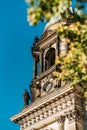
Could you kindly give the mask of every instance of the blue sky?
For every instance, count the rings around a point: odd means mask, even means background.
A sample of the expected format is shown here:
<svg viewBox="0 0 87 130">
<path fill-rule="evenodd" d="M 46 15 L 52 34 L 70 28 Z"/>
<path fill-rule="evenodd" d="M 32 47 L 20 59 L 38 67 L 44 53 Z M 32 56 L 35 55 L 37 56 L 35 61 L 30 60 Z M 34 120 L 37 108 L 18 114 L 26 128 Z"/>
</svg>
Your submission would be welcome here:
<svg viewBox="0 0 87 130">
<path fill-rule="evenodd" d="M 39 36 L 42 34 L 44 26 L 44 24 L 41 24 L 37 27 L 30 27 L 28 23 L 27 22 L 27 13 L 26 8 L 27 10 L 27 5 L 24 0 L 0 0 L 0 130 L 19 130 L 19 126 L 15 124 L 10 121 L 10 117 L 20 112 L 23 106 L 23 96 L 22 96 L 25 89 L 26 87 L 28 90 L 28 87 L 32 79 L 33 75 L 33 59 L 31 55 L 31 47 L 33 43 L 33 40 L 35 36 Z"/>
<path fill-rule="evenodd" d="M 28 90 L 28 87 L 32 79 L 33 71 L 33 59 L 31 55 L 31 47 L 35 36 L 40 36 L 42 33 L 44 26 L 43 24 L 39 25 L 39 27 L 30 27 L 27 21 L 27 5 L 24 0 L 0 0 L 0 130 L 19 130 L 19 126 L 11 122 L 9 118 L 15 114 L 17 114 L 22 109 L 23 105 L 23 96 L 22 96 L 25 89 L 26 87 Z"/>
</svg>

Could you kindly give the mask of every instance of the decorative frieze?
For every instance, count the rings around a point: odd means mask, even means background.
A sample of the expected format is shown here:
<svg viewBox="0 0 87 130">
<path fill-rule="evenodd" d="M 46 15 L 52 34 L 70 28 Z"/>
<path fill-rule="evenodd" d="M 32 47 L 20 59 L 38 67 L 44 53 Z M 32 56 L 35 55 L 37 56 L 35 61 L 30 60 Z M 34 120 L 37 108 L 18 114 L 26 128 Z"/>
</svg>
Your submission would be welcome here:
<svg viewBox="0 0 87 130">
<path fill-rule="evenodd" d="M 69 124 L 70 123 L 76 122 L 74 121 L 81 122 L 83 120 L 81 114 L 79 114 L 80 113 L 82 113 L 82 109 L 80 105 L 79 100 L 81 103 L 81 97 L 78 96 L 78 94 L 75 94 L 75 91 L 69 91 L 69 90 L 73 89 L 72 88 L 68 89 L 67 94 L 61 91 L 60 91 L 60 89 L 56 89 L 55 91 L 55 95 L 53 97 L 51 92 L 50 95 L 46 95 L 48 96 L 44 98 L 44 95 L 43 98 L 36 100 L 36 102 L 34 102 L 34 107 L 32 103 L 29 107 L 28 109 L 28 107 L 23 109 L 23 110 L 20 117 L 16 118 L 18 119 L 14 121 L 16 122 L 17 121 L 21 127 L 21 130 L 24 129 L 22 130 L 29 128 L 27 127 L 31 128 L 34 125 L 40 122 L 45 120 L 46 119 L 51 118 L 52 116 L 56 117 L 58 114 L 58 116 L 62 116 L 68 119 L 66 120 L 69 120 Z M 57 118 L 58 122 L 61 121 L 59 117 Z M 77 107 L 77 110 L 79 110 L 79 112 L 74 110 L 76 110 Z M 57 94 L 57 90 L 59 90 L 58 93 Z M 61 88 L 62 91 L 62 89 L 63 89 L 65 88 Z M 24 114 L 24 115 L 22 114 L 23 112 Z M 77 98 L 77 102 L 76 100 Z"/>
<path fill-rule="evenodd" d="M 51 108 L 48 112 L 49 117 L 51 115 L 52 115 L 53 112 Z"/>
<path fill-rule="evenodd" d="M 40 111 L 39 110 L 35 112 L 37 113 L 37 117 L 36 114 L 33 115 L 33 118 L 31 119 L 28 122 L 24 124 L 23 128 L 28 127 L 40 121 L 39 121 L 49 117 L 49 116 L 52 116 L 53 114 L 56 114 L 57 112 L 59 112 L 64 109 L 67 108 L 68 105 L 67 104 L 68 102 L 71 102 L 70 104 L 72 104 L 72 100 L 69 100 L 65 102 L 65 101 L 59 104 L 60 105 L 56 104 L 56 102 L 54 103 L 52 102 L 52 104 L 48 104 L 51 105 L 51 109 L 50 109 L 50 106 L 48 110 L 46 107 L 44 109 L 43 108 L 41 109 L 39 107 Z M 59 121 L 59 117 L 57 119 Z M 24 120 L 21 121 L 26 122 Z M 52 107 L 52 104 L 53 104 L 53 107 Z M 62 119 L 62 117 L 61 118 Z M 58 105 L 58 106 L 57 105 Z M 57 107 L 56 106 L 57 106 Z M 31 116 L 32 117 L 32 116 Z M 63 117 L 64 118 L 64 117 Z"/>
<path fill-rule="evenodd" d="M 44 118 L 44 114 L 41 114 L 40 116 L 40 120 L 42 120 Z"/>
<path fill-rule="evenodd" d="M 67 106 L 70 106 L 72 103 L 72 101 L 70 100 L 67 101 Z"/>
<path fill-rule="evenodd" d="M 63 109 L 67 107 L 67 103 L 66 102 L 62 104 L 62 107 Z"/>
</svg>

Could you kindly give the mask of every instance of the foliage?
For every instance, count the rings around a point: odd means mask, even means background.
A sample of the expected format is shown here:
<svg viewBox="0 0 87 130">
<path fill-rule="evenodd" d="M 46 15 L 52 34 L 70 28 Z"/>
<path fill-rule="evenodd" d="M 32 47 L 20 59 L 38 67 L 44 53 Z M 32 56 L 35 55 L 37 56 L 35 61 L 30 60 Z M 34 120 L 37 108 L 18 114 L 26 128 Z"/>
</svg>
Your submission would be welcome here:
<svg viewBox="0 0 87 130">
<path fill-rule="evenodd" d="M 58 35 L 62 38 L 60 39 L 65 39 L 66 41 L 67 47 L 68 45 L 69 51 L 68 50 L 67 55 L 61 55 L 58 57 L 57 58 L 57 64 L 62 64 L 61 67 L 62 72 L 58 74 L 57 74 L 60 79 L 61 77 L 64 81 L 65 79 L 71 81 L 74 86 L 77 84 L 78 84 L 83 87 L 84 91 L 85 90 L 87 89 L 87 29 L 86 24 L 87 26 L 87 22 L 85 19 L 85 21 L 82 25 L 81 23 L 77 21 L 78 22 L 73 22 L 69 25 L 68 26 L 64 25 L 62 25 L 62 29 L 60 26 L 58 29 Z"/>
<path fill-rule="evenodd" d="M 60 15 L 62 14 L 63 17 L 66 17 L 68 14 L 68 7 L 70 6 L 71 2 L 71 0 L 61 0 L 63 1 L 59 0 L 51 0 L 47 1 L 47 0 L 27 0 L 27 2 L 29 1 L 30 5 L 30 8 L 28 8 L 28 20 L 30 23 L 30 25 L 35 25 L 40 21 L 49 21 L 50 18 L 55 15 L 56 12 L 59 16 Z"/>
<path fill-rule="evenodd" d="M 58 14 L 58 16 L 60 16 L 64 19 L 66 19 L 68 17 L 69 13 L 69 9 L 72 4 L 72 0 L 47 0 L 49 1 L 45 0 L 26 0 L 27 3 L 29 3 L 29 7 L 27 13 L 28 11 L 28 15 L 27 18 L 31 26 L 32 25 L 37 25 L 39 21 L 45 22 L 43 21 L 49 21 L 50 18 L 56 14 Z M 87 0 L 77 0 L 76 7 L 79 9 L 83 8 L 84 3 L 83 5 L 83 3 L 87 2 Z M 79 14 L 79 11 L 78 12 Z"/>
<path fill-rule="evenodd" d="M 61 74 L 60 72 L 56 72 L 57 78 L 62 78 L 62 80 L 68 80 L 72 82 L 73 86 L 79 85 L 82 86 L 83 90 L 86 91 L 87 91 L 87 14 L 86 14 L 87 12 L 84 12 L 84 3 L 87 2 L 87 0 L 77 0 L 76 5 L 75 3 L 75 8 L 70 10 L 70 6 L 72 5 L 72 1 L 70 0 L 31 0 L 27 0 L 28 3 L 29 1 L 28 16 L 28 20 L 31 26 L 32 25 L 38 25 L 36 24 L 40 21 L 44 22 L 45 21 L 49 21 L 50 18 L 56 14 L 61 18 L 60 21 L 66 21 L 66 22 L 70 21 L 70 23 L 66 24 L 62 24 L 60 28 L 60 25 L 57 30 L 58 35 L 60 38 L 61 39 L 65 39 L 68 47 L 68 50 L 67 55 L 61 55 L 57 57 L 57 64 L 61 64 Z"/>
</svg>

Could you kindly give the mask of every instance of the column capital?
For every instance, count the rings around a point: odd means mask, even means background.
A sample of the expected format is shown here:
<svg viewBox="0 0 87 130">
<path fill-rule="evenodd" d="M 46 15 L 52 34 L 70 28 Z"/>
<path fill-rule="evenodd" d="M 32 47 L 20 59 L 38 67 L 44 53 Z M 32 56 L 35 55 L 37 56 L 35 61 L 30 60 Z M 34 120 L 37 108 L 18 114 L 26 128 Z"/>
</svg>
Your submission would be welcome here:
<svg viewBox="0 0 87 130">
<path fill-rule="evenodd" d="M 44 51 L 44 49 L 40 49 L 39 51 L 43 53 Z"/>
<path fill-rule="evenodd" d="M 82 122 L 83 118 L 83 113 L 82 112 L 78 110 L 76 110 L 72 111 L 66 112 L 66 116 L 69 120 L 69 124 L 75 122 Z"/>
<path fill-rule="evenodd" d="M 56 117 L 56 120 L 58 124 L 61 123 L 63 123 L 65 118 L 64 116 L 60 116 Z"/>
</svg>

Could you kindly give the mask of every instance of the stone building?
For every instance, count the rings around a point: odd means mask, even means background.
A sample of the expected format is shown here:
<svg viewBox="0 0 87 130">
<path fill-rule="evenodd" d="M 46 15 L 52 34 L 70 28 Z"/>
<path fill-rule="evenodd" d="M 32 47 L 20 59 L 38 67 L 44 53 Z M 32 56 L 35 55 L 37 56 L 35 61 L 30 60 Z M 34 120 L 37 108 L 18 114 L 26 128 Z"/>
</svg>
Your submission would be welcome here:
<svg viewBox="0 0 87 130">
<path fill-rule="evenodd" d="M 71 83 L 67 82 L 61 80 L 61 81 L 56 80 L 53 76 L 53 72 L 55 71 L 59 71 L 61 73 L 60 67 L 55 64 L 56 57 L 60 54 L 63 55 L 67 54 L 68 48 L 68 47 L 64 39 L 59 40 L 59 38 L 57 34 L 56 33 L 57 26 L 61 26 L 62 25 L 56 20 L 51 20 L 51 21 L 46 27 L 40 39 L 36 37 L 34 41 L 34 43 L 32 47 L 32 53 L 34 60 L 34 77 L 30 85 L 32 96 L 32 100 L 31 104 L 23 108 L 21 112 L 11 118 L 11 121 L 20 125 L 20 130 L 87 130 L 87 111 L 86 102 L 83 97 L 83 93 L 81 89 L 82 88 L 78 86 L 74 88 L 73 88 Z M 65 22 L 61 24 L 67 24 L 66 22 Z"/>
</svg>

